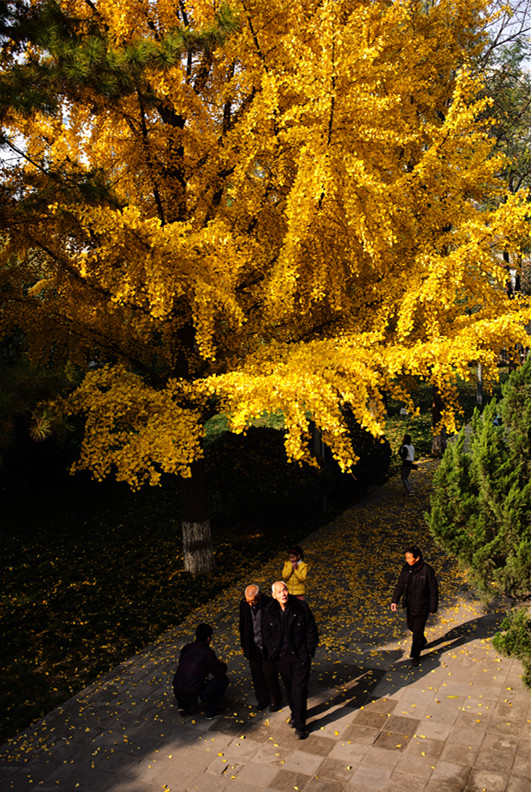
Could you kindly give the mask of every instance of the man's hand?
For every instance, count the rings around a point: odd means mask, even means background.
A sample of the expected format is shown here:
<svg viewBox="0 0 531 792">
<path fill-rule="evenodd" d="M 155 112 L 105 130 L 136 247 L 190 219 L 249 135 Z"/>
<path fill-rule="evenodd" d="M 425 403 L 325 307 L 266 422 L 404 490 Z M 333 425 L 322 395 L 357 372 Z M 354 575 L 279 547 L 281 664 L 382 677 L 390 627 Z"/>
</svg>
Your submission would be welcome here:
<svg viewBox="0 0 531 792">
<path fill-rule="evenodd" d="M 397 608 L 397 606 L 395 602 L 391 603 L 391 610 L 394 612 L 396 612 Z"/>
</svg>

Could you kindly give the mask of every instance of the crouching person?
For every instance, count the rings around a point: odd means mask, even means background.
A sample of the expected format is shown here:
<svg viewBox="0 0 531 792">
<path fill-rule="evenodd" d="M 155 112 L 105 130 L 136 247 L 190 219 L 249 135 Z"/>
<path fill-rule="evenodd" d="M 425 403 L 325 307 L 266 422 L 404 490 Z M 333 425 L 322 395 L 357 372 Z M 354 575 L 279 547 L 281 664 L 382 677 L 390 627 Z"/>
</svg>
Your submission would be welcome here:
<svg viewBox="0 0 531 792">
<path fill-rule="evenodd" d="M 205 715 L 206 719 L 213 719 L 222 713 L 219 707 L 220 703 L 229 683 L 226 673 L 227 667 L 225 663 L 219 660 L 210 645 L 212 640 L 213 630 L 209 624 L 201 623 L 196 628 L 195 641 L 188 643 L 182 648 L 177 669 L 173 681 L 173 688 L 181 714 L 190 715 L 193 706 L 197 704 L 198 700 L 205 704 Z"/>
</svg>

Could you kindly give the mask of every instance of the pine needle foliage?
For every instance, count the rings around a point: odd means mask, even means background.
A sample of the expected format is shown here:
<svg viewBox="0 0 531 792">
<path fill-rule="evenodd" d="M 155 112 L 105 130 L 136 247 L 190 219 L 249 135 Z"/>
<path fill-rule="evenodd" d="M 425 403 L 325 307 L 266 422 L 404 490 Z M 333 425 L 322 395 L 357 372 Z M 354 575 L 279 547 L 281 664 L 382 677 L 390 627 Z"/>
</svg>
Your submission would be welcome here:
<svg viewBox="0 0 531 792">
<path fill-rule="evenodd" d="M 440 545 L 457 558 L 469 570 L 472 581 L 485 593 L 525 599 L 531 595 L 531 483 L 529 473 L 531 462 L 531 358 L 521 369 L 513 373 L 504 387 L 501 401 L 492 400 L 481 415 L 477 410 L 472 420 L 470 437 L 466 440 L 464 429 L 448 448 L 435 477 L 431 509 L 426 518 L 432 533 Z"/>
<path fill-rule="evenodd" d="M 506 618 L 502 624 L 502 632 L 496 634 L 493 639 L 494 648 L 506 656 L 518 658 L 522 663 L 524 668 L 523 683 L 531 690 L 531 619 L 528 612 L 524 609 L 519 609 Z"/>
</svg>

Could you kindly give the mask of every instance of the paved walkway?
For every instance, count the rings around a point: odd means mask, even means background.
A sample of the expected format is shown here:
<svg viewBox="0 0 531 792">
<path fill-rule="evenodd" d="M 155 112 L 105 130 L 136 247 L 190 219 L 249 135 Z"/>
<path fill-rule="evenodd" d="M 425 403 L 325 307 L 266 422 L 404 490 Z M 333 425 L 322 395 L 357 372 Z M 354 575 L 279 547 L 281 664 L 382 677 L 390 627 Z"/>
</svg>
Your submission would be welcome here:
<svg viewBox="0 0 531 792">
<path fill-rule="evenodd" d="M 304 542 L 312 567 L 311 603 L 323 636 L 312 673 L 308 740 L 298 741 L 287 724 L 288 708 L 270 716 L 256 712 L 248 672 L 238 650 L 236 614 L 242 586 L 230 590 L 215 601 L 191 614 L 184 624 L 172 630 L 0 749 L 0 791 L 63 790 L 85 792 L 260 792 L 376 792 L 528 792 L 530 788 L 530 737 L 531 697 L 522 684 L 520 663 L 497 655 L 489 642 L 503 614 L 486 608 L 469 591 L 456 570 L 423 535 L 422 516 L 429 492 L 433 463 L 426 462 L 415 479 L 417 497 L 406 500 L 396 479 Z M 215 627 L 215 650 L 229 665 L 231 680 L 225 714 L 212 723 L 198 712 L 193 718 L 181 718 L 172 697 L 171 680 L 180 645 L 189 640 L 196 622 L 208 619 Z M 428 644 L 420 668 L 411 668 L 408 658 L 409 644 L 402 618 L 389 614 L 390 594 L 401 564 L 403 545 L 420 540 L 439 574 L 443 596 L 439 615 L 428 623 Z M 278 575 L 281 555 L 244 582 L 271 583 Z"/>
</svg>

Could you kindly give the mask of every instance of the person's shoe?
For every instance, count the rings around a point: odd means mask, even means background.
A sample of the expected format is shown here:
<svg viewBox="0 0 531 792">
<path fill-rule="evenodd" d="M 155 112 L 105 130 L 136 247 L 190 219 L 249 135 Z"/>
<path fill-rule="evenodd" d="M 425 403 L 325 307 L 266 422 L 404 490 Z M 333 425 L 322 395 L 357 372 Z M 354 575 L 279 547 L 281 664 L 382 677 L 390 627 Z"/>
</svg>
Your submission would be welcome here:
<svg viewBox="0 0 531 792">
<path fill-rule="evenodd" d="M 224 712 L 221 710 L 216 710 L 213 712 L 205 713 L 204 717 L 208 720 L 212 720 L 216 718 L 222 714 Z"/>
<path fill-rule="evenodd" d="M 257 705 L 257 709 L 258 711 L 262 711 L 266 709 L 268 705 L 267 701 L 266 703 L 259 704 Z"/>
<path fill-rule="evenodd" d="M 183 707 L 179 707 L 179 714 L 182 716 L 191 716 L 192 714 L 191 710 L 188 708 Z"/>
<path fill-rule="evenodd" d="M 309 735 L 308 731 L 305 729 L 296 729 L 295 732 L 296 737 L 300 740 L 302 740 L 306 739 Z"/>
<path fill-rule="evenodd" d="M 417 667 L 420 663 L 420 661 L 418 657 L 413 657 L 411 661 L 411 666 Z"/>
<path fill-rule="evenodd" d="M 293 718 L 290 718 L 287 722 L 290 727 L 295 728 L 295 724 Z"/>
<path fill-rule="evenodd" d="M 282 708 L 281 705 L 277 705 L 271 704 L 269 708 L 269 711 L 272 713 L 279 711 Z"/>
</svg>

